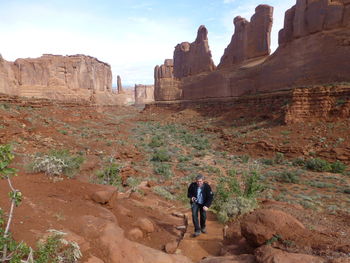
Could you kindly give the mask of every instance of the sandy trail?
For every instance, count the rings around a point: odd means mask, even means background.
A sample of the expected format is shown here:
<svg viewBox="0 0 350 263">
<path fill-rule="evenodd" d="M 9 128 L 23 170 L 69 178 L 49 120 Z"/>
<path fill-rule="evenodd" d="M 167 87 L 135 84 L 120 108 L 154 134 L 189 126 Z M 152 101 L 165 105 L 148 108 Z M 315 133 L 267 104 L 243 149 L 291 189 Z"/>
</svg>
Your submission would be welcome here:
<svg viewBox="0 0 350 263">
<path fill-rule="evenodd" d="M 191 213 L 187 213 L 188 219 L 188 227 L 183 239 L 180 244 L 179 248 L 182 254 L 190 258 L 194 262 L 198 262 L 202 259 L 209 256 L 219 256 L 222 247 L 223 237 L 223 226 L 216 221 L 216 216 L 211 212 L 207 212 L 207 233 L 194 238 L 192 237 L 193 233 L 193 226 L 191 218 Z"/>
</svg>

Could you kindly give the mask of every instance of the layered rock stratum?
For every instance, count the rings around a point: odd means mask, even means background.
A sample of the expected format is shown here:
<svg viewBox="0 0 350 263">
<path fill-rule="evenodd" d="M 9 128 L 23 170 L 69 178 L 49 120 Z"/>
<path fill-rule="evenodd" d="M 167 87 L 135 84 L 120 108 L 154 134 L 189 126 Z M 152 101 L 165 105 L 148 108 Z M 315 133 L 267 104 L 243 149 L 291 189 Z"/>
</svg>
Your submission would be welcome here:
<svg viewBox="0 0 350 263">
<path fill-rule="evenodd" d="M 65 56 L 46 54 L 41 57 L 35 58 L 18 59 L 14 62 L 9 62 L 0 57 L 0 92 L 6 94 L 27 97 L 42 98 L 70 102 L 80 102 L 107 105 L 124 104 L 124 98 L 116 95 L 112 90 L 112 74 L 110 65 L 90 56 L 80 55 Z"/>
</svg>

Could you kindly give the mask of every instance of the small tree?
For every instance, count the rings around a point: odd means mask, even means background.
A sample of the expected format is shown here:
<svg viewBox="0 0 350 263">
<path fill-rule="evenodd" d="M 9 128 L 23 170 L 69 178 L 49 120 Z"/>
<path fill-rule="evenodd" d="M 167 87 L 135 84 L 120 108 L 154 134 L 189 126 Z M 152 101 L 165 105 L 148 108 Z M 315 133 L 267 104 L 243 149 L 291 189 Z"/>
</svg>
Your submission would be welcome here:
<svg viewBox="0 0 350 263">
<path fill-rule="evenodd" d="M 2 234 L 1 238 L 3 242 L 3 245 L 1 253 L 0 262 L 5 262 L 10 260 L 14 255 L 14 253 L 8 253 L 9 245 L 11 244 L 10 231 L 10 226 L 13 218 L 14 212 L 15 207 L 19 206 L 22 200 L 22 193 L 18 190 L 14 188 L 12 184 L 11 177 L 16 176 L 16 169 L 8 167 L 14 158 L 10 145 L 0 145 L 0 178 L 7 180 L 8 184 L 10 188 L 9 196 L 11 203 L 10 209 L 7 221 L 5 225 L 5 220 L 0 219 L 5 226 L 5 230 L 0 232 Z M 22 242 L 13 250 L 15 251 L 18 249 L 24 248 Z"/>
</svg>

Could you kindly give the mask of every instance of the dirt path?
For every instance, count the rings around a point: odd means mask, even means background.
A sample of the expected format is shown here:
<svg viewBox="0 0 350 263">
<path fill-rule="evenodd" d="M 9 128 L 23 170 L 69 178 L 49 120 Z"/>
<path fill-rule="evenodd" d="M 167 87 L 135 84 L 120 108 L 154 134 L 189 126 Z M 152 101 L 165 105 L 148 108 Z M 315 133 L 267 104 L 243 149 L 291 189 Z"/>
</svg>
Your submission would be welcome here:
<svg viewBox="0 0 350 263">
<path fill-rule="evenodd" d="M 180 244 L 179 248 L 182 254 L 190 258 L 194 262 L 198 262 L 202 259 L 209 256 L 219 256 L 222 247 L 223 235 L 223 226 L 217 222 L 216 218 L 214 214 L 208 211 L 207 216 L 207 233 L 194 238 L 192 237 L 193 233 L 193 226 L 191 218 L 191 213 L 187 213 L 188 219 L 188 227 L 183 239 Z"/>
</svg>

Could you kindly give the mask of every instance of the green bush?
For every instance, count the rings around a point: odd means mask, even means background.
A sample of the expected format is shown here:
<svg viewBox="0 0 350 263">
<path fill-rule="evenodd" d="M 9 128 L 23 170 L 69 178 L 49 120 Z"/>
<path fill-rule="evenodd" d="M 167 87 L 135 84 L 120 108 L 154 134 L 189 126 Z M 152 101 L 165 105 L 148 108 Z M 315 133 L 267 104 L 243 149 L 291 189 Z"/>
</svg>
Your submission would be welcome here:
<svg viewBox="0 0 350 263">
<path fill-rule="evenodd" d="M 318 158 L 314 158 L 307 160 L 305 164 L 306 168 L 313 171 L 322 172 L 327 172 L 331 170 L 331 167 L 330 163 L 325 160 Z"/>
<path fill-rule="evenodd" d="M 347 166 L 341 162 L 339 161 L 333 162 L 335 163 L 330 163 L 325 160 L 318 158 L 314 158 L 310 159 L 305 162 L 305 167 L 310 170 L 320 172 L 327 172 L 338 173 L 342 173 L 346 170 Z"/>
<path fill-rule="evenodd" d="M 300 180 L 299 176 L 300 172 L 298 171 L 290 171 L 286 170 L 276 174 L 275 176 L 277 181 L 280 182 L 287 183 L 291 183 L 298 184 Z"/>
<path fill-rule="evenodd" d="M 152 157 L 151 161 L 158 162 L 167 162 L 171 161 L 171 156 L 169 152 L 165 149 L 156 149 Z"/>
<path fill-rule="evenodd" d="M 168 200 L 175 200 L 176 198 L 175 196 L 168 191 L 165 187 L 161 186 L 156 186 L 152 188 L 152 191 L 162 197 Z"/>
<path fill-rule="evenodd" d="M 34 258 L 36 263 L 62 263 L 60 262 L 69 263 L 73 263 L 77 262 L 82 256 L 81 251 L 80 253 L 80 248 L 76 242 L 67 241 L 63 237 L 65 233 L 54 230 L 50 230 L 51 234 L 44 242 L 40 242 L 38 245 L 37 251 L 34 252 Z"/>
<path fill-rule="evenodd" d="M 51 150 L 48 154 L 44 154 L 40 153 L 34 156 L 32 164 L 30 166 L 33 172 L 43 172 L 47 175 L 52 176 L 58 176 L 63 174 L 69 177 L 73 177 L 79 169 L 84 160 L 83 156 L 79 155 L 71 155 L 68 150 Z"/>
<path fill-rule="evenodd" d="M 306 166 L 306 162 L 304 158 L 299 157 L 294 159 L 293 160 L 292 162 L 293 166 L 305 167 Z"/>
<path fill-rule="evenodd" d="M 115 162 L 113 158 L 112 158 L 107 161 L 107 163 L 104 168 L 96 173 L 97 179 L 97 183 L 101 184 L 112 185 L 117 187 L 120 188 L 122 187 L 122 179 L 120 175 L 119 175 L 121 171 L 122 167 L 122 165 L 118 163 Z"/>
<path fill-rule="evenodd" d="M 331 172 L 334 173 L 342 173 L 346 170 L 347 166 L 341 162 L 337 160 L 336 162 L 332 163 L 331 164 Z"/>
<path fill-rule="evenodd" d="M 237 173 L 233 170 L 228 171 L 228 176 L 220 178 L 217 187 L 217 189 L 213 204 L 213 208 L 217 213 L 218 219 L 222 222 L 227 222 L 231 218 L 241 215 L 253 210 L 257 207 L 257 201 L 256 197 L 266 188 L 260 183 L 260 178 L 259 174 L 255 171 L 249 172 L 251 173 L 245 175 L 243 185 L 242 187 L 237 179 Z"/>
<path fill-rule="evenodd" d="M 163 139 L 162 136 L 158 135 L 156 135 L 152 137 L 151 141 L 148 145 L 152 148 L 156 148 L 164 145 Z"/>
<path fill-rule="evenodd" d="M 159 175 L 161 175 L 166 179 L 170 179 L 173 175 L 171 168 L 171 165 L 166 163 L 154 163 L 154 172 Z"/>
<path fill-rule="evenodd" d="M 217 214 L 218 218 L 218 219 L 221 223 L 225 223 L 230 220 L 230 219 L 247 213 L 257 208 L 258 206 L 257 200 L 254 198 L 248 198 L 241 196 L 239 196 L 234 198 L 230 198 L 227 202 L 223 203 L 220 207 L 220 209 Z"/>
</svg>

